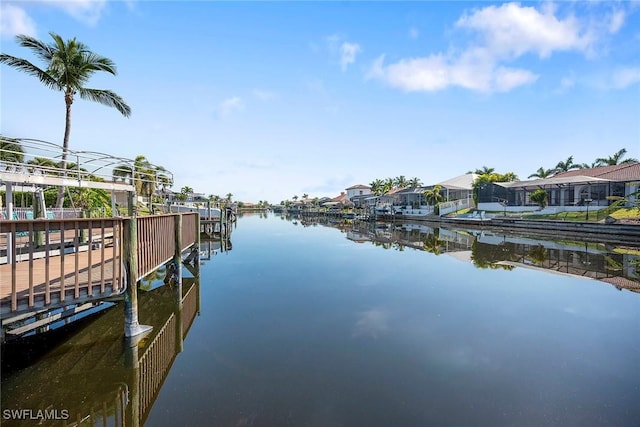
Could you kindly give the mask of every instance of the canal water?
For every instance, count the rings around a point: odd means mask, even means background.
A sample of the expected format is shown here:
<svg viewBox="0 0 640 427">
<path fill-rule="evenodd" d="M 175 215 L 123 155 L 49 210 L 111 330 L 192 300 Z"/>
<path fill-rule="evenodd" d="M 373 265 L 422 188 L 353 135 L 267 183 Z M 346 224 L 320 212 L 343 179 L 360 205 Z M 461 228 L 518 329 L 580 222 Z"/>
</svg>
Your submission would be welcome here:
<svg viewBox="0 0 640 427">
<path fill-rule="evenodd" d="M 160 286 L 162 273 L 140 293 L 140 321 L 154 326 L 153 333 L 134 346 L 122 339 L 122 311 L 118 305 L 92 318 L 3 349 L 2 395 L 3 425 L 35 425 L 38 410 L 49 410 L 49 425 L 248 426 L 640 426 L 640 246 L 560 238 L 554 240 L 525 235 L 510 235 L 485 229 L 431 228 L 424 224 L 381 224 L 254 214 L 240 217 L 229 241 L 203 245 L 200 278 L 187 278 L 181 287 Z M 30 409 L 31 420 L 19 421 L 26 415 L 6 411 Z"/>
</svg>

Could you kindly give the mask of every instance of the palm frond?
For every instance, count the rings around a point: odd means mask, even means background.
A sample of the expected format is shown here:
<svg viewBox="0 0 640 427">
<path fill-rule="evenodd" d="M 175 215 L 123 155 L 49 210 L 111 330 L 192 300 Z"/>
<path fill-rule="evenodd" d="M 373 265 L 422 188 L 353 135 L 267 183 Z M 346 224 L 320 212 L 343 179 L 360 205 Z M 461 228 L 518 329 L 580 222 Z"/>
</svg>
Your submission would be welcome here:
<svg viewBox="0 0 640 427">
<path fill-rule="evenodd" d="M 57 90 L 62 90 L 62 89 L 57 80 L 46 71 L 38 67 L 27 60 L 9 55 L 5 54 L 0 54 L 0 64 L 4 64 L 30 75 L 37 77 L 45 86 Z"/>
<path fill-rule="evenodd" d="M 18 43 L 23 47 L 29 48 L 32 52 L 35 55 L 46 63 L 48 63 L 52 60 L 53 53 L 52 47 L 39 40 L 29 36 L 25 35 L 19 35 L 15 37 L 18 39 Z"/>
<path fill-rule="evenodd" d="M 81 88 L 76 88 L 81 98 L 102 104 L 107 106 L 116 108 L 124 117 L 129 117 L 131 113 L 131 109 L 119 95 L 112 91 L 108 90 Z"/>
</svg>

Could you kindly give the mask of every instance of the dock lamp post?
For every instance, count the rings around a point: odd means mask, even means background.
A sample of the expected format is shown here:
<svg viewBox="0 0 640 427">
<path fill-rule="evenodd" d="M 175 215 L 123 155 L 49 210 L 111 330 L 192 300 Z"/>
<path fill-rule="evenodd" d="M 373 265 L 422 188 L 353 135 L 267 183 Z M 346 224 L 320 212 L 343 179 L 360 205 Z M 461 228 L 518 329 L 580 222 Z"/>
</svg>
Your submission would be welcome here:
<svg viewBox="0 0 640 427">
<path fill-rule="evenodd" d="M 586 214 L 586 220 L 588 223 L 589 219 L 589 206 L 593 199 L 589 198 L 584 199 L 584 203 L 585 202 L 587 207 Z"/>
</svg>

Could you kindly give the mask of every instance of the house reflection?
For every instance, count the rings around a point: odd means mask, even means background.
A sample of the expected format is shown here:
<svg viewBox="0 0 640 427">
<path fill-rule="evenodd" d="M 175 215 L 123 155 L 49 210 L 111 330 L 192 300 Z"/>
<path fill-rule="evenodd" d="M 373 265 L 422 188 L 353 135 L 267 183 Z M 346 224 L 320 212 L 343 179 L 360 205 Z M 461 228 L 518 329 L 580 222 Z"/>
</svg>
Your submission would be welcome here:
<svg viewBox="0 0 640 427">
<path fill-rule="evenodd" d="M 473 263 L 476 267 L 509 270 L 519 267 L 523 268 L 544 269 L 545 271 L 593 279 L 608 283 L 618 288 L 640 293 L 640 245 L 602 243 L 559 236 L 554 240 L 532 234 L 510 234 L 496 230 L 443 227 L 438 223 L 400 223 L 353 221 L 320 217 L 306 219 L 307 223 L 311 223 L 338 228 L 346 233 L 346 238 L 358 244 L 368 243 L 387 249 L 403 250 L 409 248 L 430 252 L 435 255 L 448 254 L 459 260 Z"/>
</svg>

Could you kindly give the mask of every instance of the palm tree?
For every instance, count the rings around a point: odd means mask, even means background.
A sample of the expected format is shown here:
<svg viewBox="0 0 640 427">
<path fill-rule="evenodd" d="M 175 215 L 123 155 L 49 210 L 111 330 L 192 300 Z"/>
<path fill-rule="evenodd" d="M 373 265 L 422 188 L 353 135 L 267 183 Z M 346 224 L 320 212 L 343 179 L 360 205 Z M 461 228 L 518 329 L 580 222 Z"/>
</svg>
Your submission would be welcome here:
<svg viewBox="0 0 640 427">
<path fill-rule="evenodd" d="M 384 193 L 387 193 L 392 190 L 395 186 L 395 180 L 392 178 L 386 178 L 383 182 L 383 187 Z"/>
<path fill-rule="evenodd" d="M 506 173 L 501 175 L 502 182 L 511 182 L 516 181 L 518 180 L 518 176 L 513 172 L 506 172 Z"/>
<path fill-rule="evenodd" d="M 595 160 L 591 165 L 584 163 L 578 165 L 578 169 L 589 169 L 594 168 L 599 166 L 597 162 Z"/>
<path fill-rule="evenodd" d="M 85 84 L 96 71 L 103 71 L 116 76 L 116 66 L 111 60 L 93 52 L 85 45 L 74 38 L 66 41 L 55 33 L 49 32 L 54 41 L 50 45 L 27 35 L 17 35 L 17 42 L 23 47 L 30 49 L 37 57 L 45 62 L 46 70 L 41 68 L 24 59 L 5 54 L 0 54 L 0 62 L 21 71 L 38 78 L 46 87 L 63 92 L 66 107 L 65 124 L 61 162 L 62 170 L 66 169 L 67 154 L 71 127 L 71 107 L 75 95 L 79 94 L 80 98 L 100 103 L 107 106 L 115 108 L 125 117 L 130 117 L 131 109 L 119 95 L 109 90 L 86 88 Z M 56 205 L 57 209 L 62 206 L 64 194 L 64 188 L 60 185 Z"/>
<path fill-rule="evenodd" d="M 624 147 L 616 153 L 614 155 L 607 158 L 597 158 L 595 162 L 596 166 L 603 166 L 623 164 L 638 162 L 638 160 L 633 158 L 629 158 L 622 161 L 621 160 L 625 155 L 627 151 Z"/>
<path fill-rule="evenodd" d="M 566 160 L 567 161 L 559 161 L 555 168 L 555 173 L 566 172 L 572 169 L 579 169 L 580 165 L 574 163 L 573 158 L 573 156 L 569 156 Z"/>
<path fill-rule="evenodd" d="M 217 195 L 211 195 L 209 196 L 209 200 L 210 200 L 214 203 L 214 207 L 219 207 L 219 203 L 221 199 L 221 197 Z"/>
<path fill-rule="evenodd" d="M 394 183 L 394 187 L 403 188 L 408 186 L 408 182 L 405 176 L 403 175 L 401 175 L 393 179 Z"/>
<path fill-rule="evenodd" d="M 226 195 L 226 199 L 230 204 L 233 194 L 231 193 L 227 193 Z"/>
<path fill-rule="evenodd" d="M 444 196 L 440 192 L 443 186 L 439 185 L 435 185 L 432 189 L 428 189 L 423 192 L 423 195 L 427 203 L 434 206 L 434 212 L 437 213 L 437 205 L 444 201 Z"/>
<path fill-rule="evenodd" d="M 489 175 L 495 172 L 495 168 L 488 167 L 486 166 L 482 166 L 482 169 L 477 169 L 474 171 L 468 173 L 474 173 L 478 175 Z"/>
<path fill-rule="evenodd" d="M 536 172 L 528 176 L 528 178 L 538 178 L 542 179 L 547 178 L 551 176 L 555 173 L 555 169 L 544 169 L 544 167 L 540 167 Z"/>
<path fill-rule="evenodd" d="M 422 184 L 421 180 L 415 176 L 408 181 L 408 185 L 412 188 L 416 188 L 421 186 Z"/>
<path fill-rule="evenodd" d="M 19 163 L 23 162 L 24 158 L 24 151 L 19 141 L 9 138 L 4 137 L 0 137 L 0 161 L 8 162 Z"/>
<path fill-rule="evenodd" d="M 380 179 L 376 179 L 370 183 L 369 186 L 370 186 L 372 191 L 374 195 L 379 195 L 383 194 L 383 190 L 384 182 Z"/>
<path fill-rule="evenodd" d="M 194 191 L 192 187 L 187 186 L 183 186 L 181 189 L 181 194 L 188 196 L 184 199 L 188 198 L 189 195 L 193 194 Z"/>
</svg>

